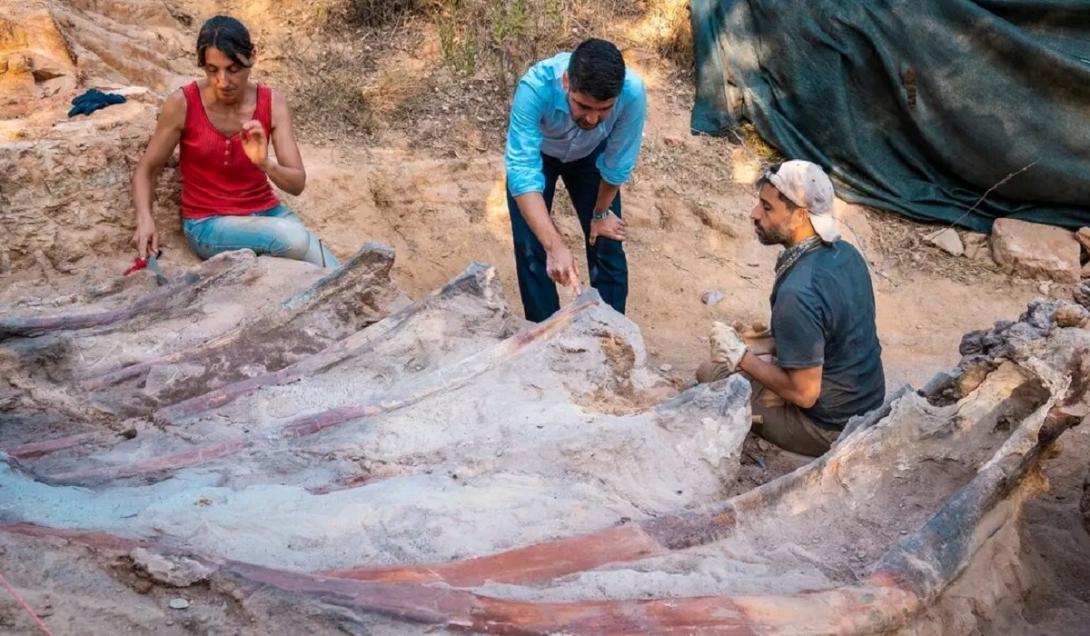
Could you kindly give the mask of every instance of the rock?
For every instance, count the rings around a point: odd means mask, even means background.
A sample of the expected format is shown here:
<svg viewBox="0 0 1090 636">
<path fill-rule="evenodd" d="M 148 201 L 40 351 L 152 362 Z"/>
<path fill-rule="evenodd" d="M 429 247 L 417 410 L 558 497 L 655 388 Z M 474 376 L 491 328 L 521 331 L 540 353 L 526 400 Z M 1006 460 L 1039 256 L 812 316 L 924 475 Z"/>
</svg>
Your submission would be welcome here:
<svg viewBox="0 0 1090 636">
<path fill-rule="evenodd" d="M 129 100 L 133 100 L 157 106 L 162 102 L 159 96 L 148 88 L 143 86 L 127 86 L 116 89 L 107 91 L 107 92 L 124 96 Z"/>
<path fill-rule="evenodd" d="M 1084 307 L 1090 308 L 1090 280 L 1084 281 L 1075 286 L 1073 290 L 1073 297 L 1075 301 Z"/>
<path fill-rule="evenodd" d="M 680 136 L 674 135 L 667 135 L 662 138 L 663 145 L 670 147 L 681 147 L 686 145 L 686 140 Z"/>
<path fill-rule="evenodd" d="M 1020 324 L 1028 324 L 1033 328 L 1038 330 L 1045 331 L 1049 330 L 1053 322 L 1053 316 L 1058 307 L 1062 306 L 1063 302 L 1051 299 L 1037 298 L 1029 303 L 1026 310 L 1020 317 L 1019 321 L 1010 327 L 1007 331 L 1017 328 Z"/>
<path fill-rule="evenodd" d="M 982 354 L 985 348 L 984 339 L 988 332 L 984 330 L 975 330 L 964 334 L 959 347 L 959 354 L 963 356 Z"/>
<path fill-rule="evenodd" d="M 71 93 L 77 86 L 76 59 L 66 42 L 51 12 L 29 3 L 22 5 L 9 2 L 0 21 L 0 47 L 6 62 L 0 73 L 0 120 L 28 116 L 41 107 L 42 102 L 62 88 Z"/>
<path fill-rule="evenodd" d="M 724 294 L 718 290 L 706 292 L 702 295 L 701 299 L 703 303 L 709 306 L 713 306 L 720 302 L 724 298 Z"/>
<path fill-rule="evenodd" d="M 1083 526 L 1086 531 L 1090 534 L 1090 465 L 1088 469 L 1083 486 L 1083 492 L 1080 503 L 1080 510 Z"/>
<path fill-rule="evenodd" d="M 955 230 L 951 228 L 945 228 L 925 236 L 925 241 L 930 244 L 938 247 L 949 254 L 956 256 L 962 255 L 965 251 L 963 243 Z"/>
<path fill-rule="evenodd" d="M 1053 315 L 1053 321 L 1058 327 L 1065 328 L 1082 328 L 1090 317 L 1090 310 L 1078 305 L 1068 304 L 1064 304 L 1056 309 Z"/>
<path fill-rule="evenodd" d="M 1066 283 L 1078 282 L 1081 273 L 1080 247 L 1072 232 L 1060 228 L 1005 218 L 995 221 L 991 242 L 993 257 L 997 264 L 1007 272 L 1030 278 L 1044 278 Z"/>
<path fill-rule="evenodd" d="M 184 598 L 179 597 L 171 598 L 168 604 L 170 608 L 178 610 L 186 609 L 190 606 L 190 602 Z"/>
<path fill-rule="evenodd" d="M 1082 227 L 1075 233 L 1075 237 L 1085 251 L 1090 255 L 1090 227 Z"/>
<path fill-rule="evenodd" d="M 961 237 L 964 245 L 964 255 L 968 258 L 975 260 L 984 258 L 989 255 L 989 246 L 988 235 L 982 233 L 972 232 L 967 232 Z"/>
<path fill-rule="evenodd" d="M 140 155 L 155 122 L 155 107 L 134 101 L 97 111 L 94 117 L 62 122 L 30 140 L 0 141 L 0 192 L 4 192 L 3 215 L 5 246 L 13 272 L 40 264 L 39 251 L 52 263 L 68 263 L 75 257 L 93 254 L 120 254 L 126 252 L 132 226 L 131 209 L 117 202 L 130 201 L 131 159 Z M 157 188 L 154 214 L 160 231 L 161 245 L 181 245 L 184 241 L 179 230 L 177 200 L 179 185 L 175 167 L 169 161 Z"/>
<path fill-rule="evenodd" d="M 212 569 L 194 560 L 179 556 L 166 556 L 154 553 L 144 548 L 136 548 L 129 553 L 130 558 L 154 580 L 176 587 L 186 587 L 207 579 L 212 572 Z"/>
<path fill-rule="evenodd" d="M 934 376 L 917 392 L 934 404 L 943 399 L 947 400 L 949 404 L 957 401 L 958 397 L 956 391 L 958 387 L 958 383 L 961 373 L 961 369 L 954 369 L 950 371 L 941 371 Z"/>
<path fill-rule="evenodd" d="M 40 250 L 62 271 L 81 268 L 71 264 L 87 254 L 114 255 L 127 251 L 132 225 L 130 185 L 134 160 L 140 156 L 155 125 L 160 94 L 187 81 L 192 71 L 192 34 L 179 30 L 165 3 L 105 2 L 76 7 L 66 2 L 6 2 L 0 13 L 0 117 L 4 130 L 0 138 L 0 184 L 4 245 L 12 271 L 34 266 L 35 250 Z M 177 228 L 177 177 L 172 159 L 156 189 L 155 213 L 162 243 L 169 247 L 185 242 Z M 72 97 L 90 88 L 125 94 L 129 101 L 97 111 L 91 117 L 66 118 Z M 139 56 L 121 53 L 139 50 Z"/>
<path fill-rule="evenodd" d="M 669 373 L 673 369 L 672 365 L 668 364 L 664 364 L 659 367 L 660 372 L 665 373 Z"/>
</svg>

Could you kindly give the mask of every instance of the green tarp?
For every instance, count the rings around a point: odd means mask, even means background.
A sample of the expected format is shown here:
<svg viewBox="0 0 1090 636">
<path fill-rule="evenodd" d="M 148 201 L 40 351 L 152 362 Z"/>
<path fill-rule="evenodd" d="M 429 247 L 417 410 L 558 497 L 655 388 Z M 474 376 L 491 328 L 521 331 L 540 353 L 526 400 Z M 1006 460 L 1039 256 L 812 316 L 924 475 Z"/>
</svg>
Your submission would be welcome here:
<svg viewBox="0 0 1090 636">
<path fill-rule="evenodd" d="M 698 91 L 691 121 L 694 131 L 716 135 L 731 134 L 744 119 L 787 157 L 813 160 L 831 172 L 843 198 L 920 219 L 953 223 L 986 232 L 995 218 L 1005 216 L 1075 228 L 1090 224 L 1090 1 L 1056 0 L 691 0 Z M 1003 180 L 970 215 L 965 213 L 991 188 Z"/>
</svg>

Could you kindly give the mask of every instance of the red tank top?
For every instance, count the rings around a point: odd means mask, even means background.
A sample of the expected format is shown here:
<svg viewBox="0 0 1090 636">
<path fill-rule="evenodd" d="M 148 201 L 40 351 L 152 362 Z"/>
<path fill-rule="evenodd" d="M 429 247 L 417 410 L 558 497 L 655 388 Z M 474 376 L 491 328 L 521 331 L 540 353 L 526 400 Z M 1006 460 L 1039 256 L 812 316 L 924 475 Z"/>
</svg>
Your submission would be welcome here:
<svg viewBox="0 0 1090 636">
<path fill-rule="evenodd" d="M 269 209 L 279 204 L 265 173 L 251 163 L 242 150 L 240 133 L 228 137 L 213 126 L 205 111 L 197 82 L 182 87 L 187 103 L 186 118 L 180 141 L 181 209 L 183 218 L 191 219 L 219 215 L 244 215 Z M 264 126 L 267 135 L 271 134 L 271 90 L 266 86 L 258 84 L 256 107 L 252 116 Z"/>
</svg>

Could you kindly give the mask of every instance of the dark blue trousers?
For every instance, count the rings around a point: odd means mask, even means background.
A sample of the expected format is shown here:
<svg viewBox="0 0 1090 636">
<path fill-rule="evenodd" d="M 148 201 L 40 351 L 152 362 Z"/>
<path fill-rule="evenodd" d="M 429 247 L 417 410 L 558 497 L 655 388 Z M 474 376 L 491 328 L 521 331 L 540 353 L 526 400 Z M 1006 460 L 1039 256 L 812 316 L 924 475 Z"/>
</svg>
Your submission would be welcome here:
<svg viewBox="0 0 1090 636">
<path fill-rule="evenodd" d="M 603 300 L 620 313 L 624 313 L 628 291 L 628 269 L 622 242 L 602 237 L 598 238 L 592 247 L 588 240 L 593 210 L 596 203 L 601 174 L 594 164 L 602 148 L 585 158 L 566 163 L 542 154 L 545 186 L 542 194 L 547 207 L 551 211 L 557 180 L 562 179 L 576 210 L 583 232 L 591 286 L 597 289 Z M 519 289 L 527 320 L 538 322 L 545 320 L 559 309 L 559 299 L 555 283 L 547 275 L 545 250 L 522 216 L 508 189 L 507 200 L 511 221 Z M 610 208 L 616 215 L 621 216 L 621 199 L 619 191 Z"/>
</svg>

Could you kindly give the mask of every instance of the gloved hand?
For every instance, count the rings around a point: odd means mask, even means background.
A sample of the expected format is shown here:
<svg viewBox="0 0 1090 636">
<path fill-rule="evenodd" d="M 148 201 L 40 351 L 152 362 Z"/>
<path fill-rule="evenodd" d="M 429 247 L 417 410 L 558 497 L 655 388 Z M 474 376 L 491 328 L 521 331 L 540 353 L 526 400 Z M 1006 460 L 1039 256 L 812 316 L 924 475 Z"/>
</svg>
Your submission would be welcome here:
<svg viewBox="0 0 1090 636">
<path fill-rule="evenodd" d="M 726 365 L 731 373 L 738 371 L 738 366 L 747 351 L 747 346 L 735 329 L 721 322 L 715 321 L 710 336 L 711 360 L 717 364 Z"/>
<path fill-rule="evenodd" d="M 739 321 L 732 324 L 735 330 L 746 345 L 748 352 L 755 356 L 769 355 L 774 356 L 776 351 L 774 339 L 770 328 L 761 322 L 745 323 Z"/>
</svg>

